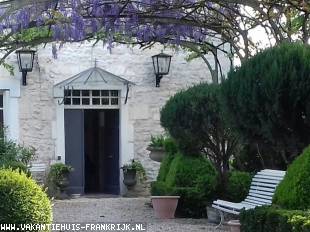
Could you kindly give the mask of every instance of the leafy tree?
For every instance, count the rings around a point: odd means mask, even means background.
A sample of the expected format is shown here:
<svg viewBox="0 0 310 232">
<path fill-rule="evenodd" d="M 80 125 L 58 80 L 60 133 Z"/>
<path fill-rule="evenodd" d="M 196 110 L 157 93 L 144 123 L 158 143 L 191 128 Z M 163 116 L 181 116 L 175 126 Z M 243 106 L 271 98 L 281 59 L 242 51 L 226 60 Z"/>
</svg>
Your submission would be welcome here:
<svg viewBox="0 0 310 232">
<path fill-rule="evenodd" d="M 30 0 L 6 0 L 0 2 L 1 13 L 0 18 L 0 48 L 4 53 L 3 61 L 6 56 L 20 47 L 37 45 L 54 41 L 75 42 L 91 39 L 97 41 L 103 41 L 111 47 L 113 42 L 130 43 L 146 46 L 151 46 L 157 42 L 170 45 L 179 45 L 188 49 L 193 53 L 190 57 L 201 57 L 206 63 L 212 75 L 214 82 L 218 82 L 218 74 L 221 70 L 221 65 L 218 56 L 218 52 L 225 52 L 230 58 L 233 52 L 242 62 L 258 52 L 262 47 L 280 43 L 284 41 L 301 41 L 308 44 L 310 36 L 310 3 L 306 1 L 272 1 L 266 0 L 256 1 L 224 0 L 194 1 L 190 0 L 154 1 L 145 0 L 131 1 L 117 0 L 113 1 L 95 0 L 42 0 L 38 1 Z M 259 28 L 261 33 L 265 34 L 268 44 L 250 35 L 252 31 Z M 37 28 L 37 32 L 29 31 L 32 36 L 31 40 L 25 40 L 19 35 L 33 28 Z M 214 55 L 216 65 L 214 69 L 205 57 L 208 52 Z M 223 44 L 229 44 L 233 51 L 223 50 Z"/>
<path fill-rule="evenodd" d="M 238 151 L 238 140 L 231 131 L 225 124 L 220 102 L 219 94 L 220 86 L 213 84 L 202 84 L 189 88 L 188 90 L 182 91 L 171 97 L 161 111 L 161 124 L 175 140 L 183 154 L 190 155 L 205 154 L 212 162 L 221 176 L 221 181 L 225 182 L 227 178 L 227 174 L 229 169 L 229 159 Z"/>
<path fill-rule="evenodd" d="M 223 83 L 223 97 L 225 105 L 227 118 L 233 128 L 235 128 L 247 143 L 252 144 L 256 144 L 259 150 L 266 150 L 271 149 L 277 157 L 283 160 L 285 164 L 290 163 L 310 142 L 310 75 L 310 49 L 309 45 L 285 43 L 277 47 L 269 49 L 259 54 L 246 62 L 239 68 L 229 73 L 228 80 Z"/>
</svg>

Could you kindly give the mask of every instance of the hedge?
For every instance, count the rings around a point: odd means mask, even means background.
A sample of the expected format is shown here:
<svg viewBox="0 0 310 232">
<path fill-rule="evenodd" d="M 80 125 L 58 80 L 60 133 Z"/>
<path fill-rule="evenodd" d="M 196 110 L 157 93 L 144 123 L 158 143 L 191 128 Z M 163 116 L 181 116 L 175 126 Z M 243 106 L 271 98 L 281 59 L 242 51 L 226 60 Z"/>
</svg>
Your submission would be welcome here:
<svg viewBox="0 0 310 232">
<path fill-rule="evenodd" d="M 213 200 L 216 194 L 217 178 L 218 176 L 216 171 L 212 164 L 206 158 L 199 156 L 185 156 L 179 153 L 174 155 L 170 154 L 162 161 L 157 181 L 153 183 L 151 189 L 152 195 L 169 195 L 173 194 L 181 196 L 176 213 L 177 216 L 182 217 L 204 217 L 206 213 L 205 205 Z"/>
<path fill-rule="evenodd" d="M 245 211 L 242 211 L 240 215 L 241 229 L 242 232 L 310 232 L 310 211 L 286 210 L 269 206 L 265 206 L 263 207 L 259 207 Z"/>
<path fill-rule="evenodd" d="M 290 165 L 284 178 L 277 188 L 273 199 L 273 203 L 282 207 L 282 208 L 293 209 L 298 209 L 305 210 L 310 209 L 310 147 L 309 145 L 299 157 L 297 157 L 295 161 Z"/>
</svg>

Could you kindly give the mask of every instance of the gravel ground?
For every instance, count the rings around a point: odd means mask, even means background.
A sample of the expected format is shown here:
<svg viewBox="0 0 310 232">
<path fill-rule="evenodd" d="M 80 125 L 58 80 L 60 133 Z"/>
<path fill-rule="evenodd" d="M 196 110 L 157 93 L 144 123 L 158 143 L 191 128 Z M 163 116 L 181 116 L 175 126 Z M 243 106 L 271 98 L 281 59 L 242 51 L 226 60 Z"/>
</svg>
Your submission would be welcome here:
<svg viewBox="0 0 310 232">
<path fill-rule="evenodd" d="M 144 223 L 148 232 L 157 232 L 170 231 L 179 232 L 218 231 L 216 232 L 228 231 L 227 228 L 221 227 L 223 228 L 215 230 L 215 226 L 211 224 L 208 224 L 206 219 L 174 219 L 166 220 L 156 219 L 153 212 L 153 209 L 149 206 L 150 200 L 149 198 L 89 198 L 83 197 L 69 200 L 55 201 L 53 209 L 54 215 L 54 223 L 62 223 L 66 222 L 77 223 L 106 223 L 113 222 L 117 223 L 121 222 Z"/>
</svg>

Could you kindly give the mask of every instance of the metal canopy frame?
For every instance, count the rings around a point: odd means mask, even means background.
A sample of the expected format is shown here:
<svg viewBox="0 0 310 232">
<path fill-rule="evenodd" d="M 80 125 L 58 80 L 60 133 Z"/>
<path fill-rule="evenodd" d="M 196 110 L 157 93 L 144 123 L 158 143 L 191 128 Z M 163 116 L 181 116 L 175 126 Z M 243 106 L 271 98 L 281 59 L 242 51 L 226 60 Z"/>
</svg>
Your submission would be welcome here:
<svg viewBox="0 0 310 232">
<path fill-rule="evenodd" d="M 115 80 L 126 85 L 127 93 L 126 91 L 126 96 L 124 104 L 128 104 L 127 103 L 130 85 L 135 85 L 135 83 L 113 74 L 101 68 L 97 67 L 97 62 L 95 62 L 95 66 L 73 76 L 55 85 L 54 87 L 60 88 L 64 88 L 64 92 L 67 89 L 73 89 L 73 85 L 76 84 L 81 84 L 85 85 L 88 83 L 103 83 L 107 84 L 109 83 L 108 79 L 113 80 Z M 63 105 L 66 97 L 65 94 L 63 100 L 59 101 L 58 104 Z M 99 80 L 91 81 L 91 80 L 98 77 L 102 80 L 98 81 Z"/>
</svg>

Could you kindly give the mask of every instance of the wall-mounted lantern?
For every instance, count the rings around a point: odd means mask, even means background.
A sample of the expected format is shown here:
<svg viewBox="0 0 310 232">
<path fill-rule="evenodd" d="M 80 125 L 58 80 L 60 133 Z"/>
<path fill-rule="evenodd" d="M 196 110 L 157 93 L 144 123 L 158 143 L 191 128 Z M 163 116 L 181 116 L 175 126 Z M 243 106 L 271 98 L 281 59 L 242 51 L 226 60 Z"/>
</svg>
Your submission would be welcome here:
<svg viewBox="0 0 310 232">
<path fill-rule="evenodd" d="M 163 76 L 163 75 L 167 75 L 169 72 L 171 61 L 171 55 L 168 55 L 162 52 L 160 54 L 152 56 L 154 70 L 156 77 L 156 87 L 160 87 L 160 81 Z"/>
<path fill-rule="evenodd" d="M 26 77 L 28 72 L 30 72 L 33 70 L 33 66 L 35 51 L 33 50 L 22 49 L 16 51 L 19 68 L 20 72 L 22 72 L 22 85 L 27 85 Z"/>
</svg>

